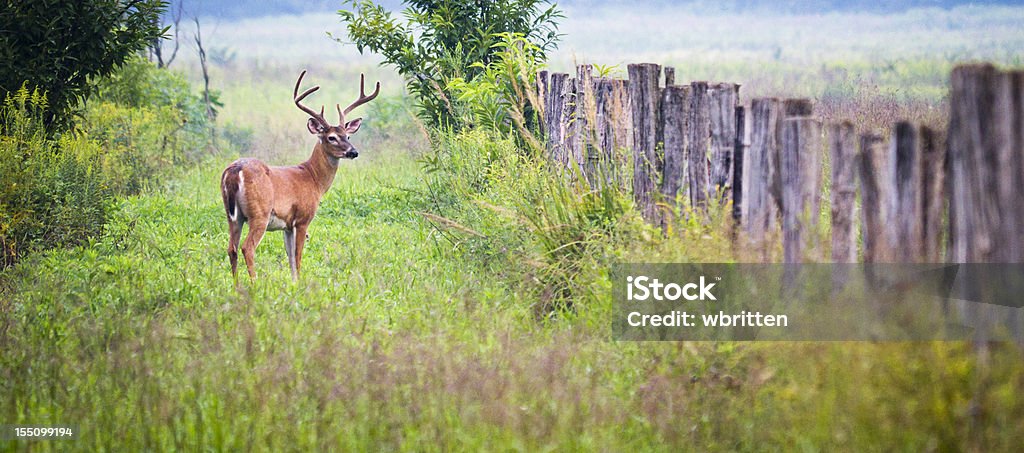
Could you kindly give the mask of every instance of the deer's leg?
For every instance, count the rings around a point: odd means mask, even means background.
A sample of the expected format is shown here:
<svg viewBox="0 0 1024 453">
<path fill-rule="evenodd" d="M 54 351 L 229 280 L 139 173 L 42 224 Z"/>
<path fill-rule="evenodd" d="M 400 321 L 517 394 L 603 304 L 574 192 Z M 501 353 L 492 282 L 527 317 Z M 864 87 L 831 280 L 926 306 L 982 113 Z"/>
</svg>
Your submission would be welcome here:
<svg viewBox="0 0 1024 453">
<path fill-rule="evenodd" d="M 232 274 L 236 284 L 237 284 L 237 272 L 238 250 L 241 234 L 243 222 L 239 220 L 235 222 L 229 220 L 229 241 L 228 250 L 227 250 L 232 270 Z"/>
<path fill-rule="evenodd" d="M 284 229 L 284 241 L 292 276 L 294 282 L 298 277 L 296 259 L 296 235 L 294 229 Z"/>
<path fill-rule="evenodd" d="M 306 224 L 296 225 L 294 231 L 294 240 L 295 244 L 294 249 L 295 251 L 294 274 L 297 279 L 300 272 L 302 255 L 307 233 L 308 223 Z"/>
<path fill-rule="evenodd" d="M 255 280 L 256 276 L 254 269 L 254 252 L 261 241 L 266 231 L 268 218 L 257 219 L 251 218 L 249 221 L 249 231 L 245 241 L 242 246 L 242 253 L 245 260 L 250 278 Z"/>
</svg>

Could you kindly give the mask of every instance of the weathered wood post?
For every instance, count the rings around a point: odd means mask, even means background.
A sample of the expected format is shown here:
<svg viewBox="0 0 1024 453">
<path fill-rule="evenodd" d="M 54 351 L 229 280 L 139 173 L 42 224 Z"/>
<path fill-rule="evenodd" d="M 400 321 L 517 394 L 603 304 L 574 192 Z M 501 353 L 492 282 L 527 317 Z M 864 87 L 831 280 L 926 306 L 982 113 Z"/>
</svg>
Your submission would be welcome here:
<svg viewBox="0 0 1024 453">
<path fill-rule="evenodd" d="M 857 261 L 856 235 L 854 219 L 856 192 L 856 138 L 853 125 L 848 121 L 829 126 L 829 133 L 831 172 L 831 228 L 832 236 L 831 259 L 832 263 L 853 263 Z M 834 273 L 834 283 L 842 284 L 845 280 L 846 274 L 840 271 L 839 275 Z M 837 266 L 835 270 L 846 269 L 842 266 Z"/>
<path fill-rule="evenodd" d="M 710 185 L 711 189 L 721 194 L 720 202 L 730 199 L 729 192 L 733 187 L 733 171 L 737 125 L 736 120 L 736 109 L 738 98 L 739 85 L 732 83 L 720 83 L 710 87 L 710 132 L 711 136 L 710 153 L 711 166 L 710 171 Z"/>
<path fill-rule="evenodd" d="M 599 152 L 599 166 L 606 172 L 614 170 L 615 143 L 614 130 L 612 80 L 605 78 L 595 78 L 594 83 L 594 134 L 595 146 Z M 611 177 L 610 173 L 604 176 Z"/>
<path fill-rule="evenodd" d="M 566 101 L 565 96 L 568 73 L 552 73 L 550 77 L 544 99 L 545 109 L 545 129 L 547 133 L 547 147 L 550 159 L 555 162 L 561 162 L 564 149 L 564 121 L 563 117 Z"/>
<path fill-rule="evenodd" d="M 884 206 L 884 200 L 889 199 L 890 188 L 885 148 L 883 138 L 873 134 L 865 134 L 860 137 L 858 167 L 858 171 L 861 193 L 861 200 L 863 251 L 863 262 L 867 263 L 888 262 L 888 251 L 885 228 L 887 217 L 887 211 Z"/>
<path fill-rule="evenodd" d="M 563 145 L 561 158 L 561 162 L 564 167 L 571 170 L 573 166 L 581 165 L 576 154 L 578 152 L 577 143 L 578 138 L 577 129 L 578 90 L 579 82 L 577 78 L 569 77 L 566 82 L 562 116 L 562 135 Z"/>
<path fill-rule="evenodd" d="M 614 132 L 616 146 L 623 149 L 629 150 L 633 150 L 634 129 L 629 87 L 630 84 L 628 80 L 623 80 L 617 79 L 612 81 L 612 108 L 615 127 Z"/>
<path fill-rule="evenodd" d="M 574 127 L 575 136 L 574 140 L 573 157 L 582 172 L 580 176 L 593 183 L 595 174 L 597 170 L 596 161 L 596 156 L 592 156 L 590 151 L 594 146 L 594 136 L 592 132 L 595 105 L 593 95 L 593 88 L 592 65 L 582 64 L 577 67 Z"/>
<path fill-rule="evenodd" d="M 633 192 L 634 199 L 643 216 L 648 222 L 657 223 L 656 199 L 658 172 L 661 167 L 657 153 L 658 142 L 659 104 L 660 95 L 659 80 L 661 69 L 656 63 L 628 64 L 629 84 L 629 93 L 633 125 L 633 161 L 634 165 Z"/>
<path fill-rule="evenodd" d="M 664 69 L 664 76 L 665 82 L 664 86 L 666 87 L 670 86 L 675 85 L 675 68 L 666 66 Z"/>
<path fill-rule="evenodd" d="M 889 224 L 888 235 L 893 258 L 901 262 L 920 262 L 923 258 L 923 228 L 924 212 L 923 203 L 921 138 L 917 126 L 902 120 L 894 126 L 892 134 L 889 168 L 893 170 L 893 184 L 894 192 L 888 207 L 888 218 L 892 220 Z"/>
<path fill-rule="evenodd" d="M 745 154 L 747 174 L 744 175 L 742 192 L 745 200 L 747 217 L 743 221 L 744 228 L 754 247 L 762 251 L 762 257 L 766 262 L 768 248 L 765 242 L 766 235 L 776 227 L 777 206 L 771 195 L 771 179 L 777 172 L 778 143 L 776 133 L 782 112 L 781 100 L 773 98 L 752 99 L 751 110 L 751 130 L 750 145 Z"/>
<path fill-rule="evenodd" d="M 821 124 L 818 120 L 804 117 L 784 120 L 782 124 L 782 146 L 780 152 L 780 173 L 782 189 L 783 248 L 785 263 L 801 263 L 806 246 L 812 245 L 816 235 L 816 228 L 820 212 L 821 170 Z"/>
<path fill-rule="evenodd" d="M 537 98 L 541 104 L 534 107 L 537 109 L 537 117 L 541 134 L 546 137 L 548 133 L 547 116 L 547 92 L 549 91 L 550 75 L 549 71 L 543 70 L 537 74 L 536 87 Z"/>
<path fill-rule="evenodd" d="M 690 102 L 691 86 L 684 86 L 674 85 L 667 86 L 662 90 L 661 113 L 663 123 L 664 145 L 664 170 L 661 191 L 664 199 L 674 206 L 677 196 L 687 197 L 686 187 L 688 162 L 686 151 Z M 683 194 L 679 193 L 682 188 Z M 671 217 L 666 216 L 666 220 Z"/>
<path fill-rule="evenodd" d="M 997 137 L 993 125 L 1000 121 L 994 108 L 996 72 L 994 67 L 988 64 L 960 66 L 954 69 L 951 78 L 949 142 L 948 157 L 951 171 L 950 178 L 950 206 L 951 212 L 949 261 L 961 263 L 984 262 L 997 262 L 997 250 L 1004 245 L 996 243 L 1000 213 L 999 186 L 996 173 L 996 156 L 1000 155 L 999 143 L 1003 137 Z"/>
<path fill-rule="evenodd" d="M 696 209 L 705 209 L 709 193 L 709 179 L 708 154 L 710 147 L 710 99 L 707 82 L 691 82 L 690 105 L 688 117 L 688 133 L 686 141 L 686 152 L 688 160 L 688 192 L 691 206 Z"/>
<path fill-rule="evenodd" d="M 742 106 L 736 106 L 735 113 L 736 135 L 734 141 L 733 174 L 732 187 L 733 215 L 734 221 L 739 222 L 743 221 L 742 214 L 744 209 L 743 204 L 744 167 L 745 157 L 745 108 Z"/>
<path fill-rule="evenodd" d="M 923 262 L 936 263 L 941 261 L 943 249 L 942 244 L 943 233 L 942 227 L 945 216 L 946 199 L 945 192 L 946 153 L 939 134 L 926 127 L 922 127 L 920 136 L 922 149 L 922 188 L 924 192 L 923 219 Z"/>
<path fill-rule="evenodd" d="M 956 263 L 1024 263 L 1024 237 L 1020 234 L 1023 204 L 1019 192 L 1024 176 L 1024 139 L 1020 136 L 1024 121 L 1024 76 L 1019 72 L 999 72 L 992 65 L 958 65 L 951 74 L 950 115 L 947 158 L 949 171 L 950 245 L 946 260 Z M 1017 297 L 1024 291 L 1017 269 L 1007 266 L 991 266 L 984 272 L 966 276 L 960 289 L 967 300 L 981 300 L 984 294 Z M 981 346 L 990 340 L 993 324 L 1006 325 L 1017 341 L 1024 341 L 1020 317 L 1016 314 L 998 319 L 996 305 L 971 303 L 965 311 L 968 323 L 975 328 L 974 341 Z"/>
<path fill-rule="evenodd" d="M 995 98 L 993 107 L 997 118 L 993 131 L 999 152 L 995 157 L 995 163 L 998 195 L 1000 200 L 1000 220 L 999 235 L 1001 240 L 996 257 L 999 263 L 1024 263 L 1024 200 L 1020 193 L 1024 185 L 1024 70 L 999 72 L 995 81 Z"/>
</svg>

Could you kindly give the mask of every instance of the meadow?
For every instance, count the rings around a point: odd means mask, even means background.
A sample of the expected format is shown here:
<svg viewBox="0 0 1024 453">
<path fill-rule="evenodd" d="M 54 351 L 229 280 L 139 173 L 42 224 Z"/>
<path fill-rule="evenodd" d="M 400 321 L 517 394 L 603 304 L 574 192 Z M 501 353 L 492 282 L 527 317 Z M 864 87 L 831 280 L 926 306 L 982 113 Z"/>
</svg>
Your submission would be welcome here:
<svg viewBox="0 0 1024 453">
<path fill-rule="evenodd" d="M 980 356 L 965 343 L 813 343 L 616 342 L 610 338 L 610 262 L 728 262 L 740 259 L 731 244 L 725 214 L 710 224 L 681 224 L 669 238 L 641 222 L 625 194 L 610 213 L 581 201 L 548 172 L 524 160 L 513 139 L 477 131 L 449 134 L 425 131 L 393 72 L 318 33 L 342 29 L 332 15 L 313 15 L 222 23 L 208 36 L 220 55 L 238 54 L 213 65 L 213 82 L 224 104 L 217 121 L 226 130 L 209 157 L 136 195 L 119 201 L 103 234 L 84 245 L 32 255 L 0 274 L 0 421 L 9 424 L 74 424 L 80 433 L 73 441 L 0 441 L 2 450 L 79 451 L 165 450 L 370 451 L 514 450 L 519 451 L 720 451 L 789 450 L 822 451 L 1011 451 L 1024 442 L 1024 366 L 1018 346 L 999 343 Z M 645 60 L 677 66 L 677 80 L 714 79 L 744 82 L 743 96 L 782 94 L 814 97 L 821 115 L 854 119 L 862 129 L 875 128 L 897 115 L 942 125 L 946 76 L 955 61 L 979 58 L 1019 66 L 1024 9 L 992 7 L 913 11 L 890 16 L 840 15 L 781 17 L 705 15 L 692 11 L 567 11 L 565 42 L 550 64 L 563 71 L 580 59 L 615 66 Z M 354 139 L 362 155 L 342 165 L 310 229 L 300 282 L 292 283 L 280 233 L 269 233 L 255 254 L 259 279 L 234 287 L 226 255 L 227 227 L 218 189 L 221 170 L 236 157 L 249 154 L 282 165 L 306 159 L 314 143 L 290 97 L 294 78 L 303 67 L 323 89 L 309 103 L 353 100 L 359 72 L 386 85 L 382 97 L 360 110 L 368 122 Z M 185 54 L 175 66 L 196 80 L 195 61 Z"/>
</svg>

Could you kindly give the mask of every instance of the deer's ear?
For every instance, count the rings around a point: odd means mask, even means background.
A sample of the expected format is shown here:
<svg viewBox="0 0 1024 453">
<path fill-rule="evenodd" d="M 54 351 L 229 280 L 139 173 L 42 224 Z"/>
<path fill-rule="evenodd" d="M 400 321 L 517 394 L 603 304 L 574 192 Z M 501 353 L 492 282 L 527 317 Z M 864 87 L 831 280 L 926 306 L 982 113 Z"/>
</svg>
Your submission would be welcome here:
<svg viewBox="0 0 1024 453">
<path fill-rule="evenodd" d="M 322 132 L 322 127 L 314 118 L 309 118 L 307 123 L 307 127 L 310 133 L 316 135 Z"/>
<path fill-rule="evenodd" d="M 351 135 L 357 132 L 361 126 L 362 118 L 357 118 L 348 122 L 347 122 L 345 126 L 347 134 Z"/>
</svg>

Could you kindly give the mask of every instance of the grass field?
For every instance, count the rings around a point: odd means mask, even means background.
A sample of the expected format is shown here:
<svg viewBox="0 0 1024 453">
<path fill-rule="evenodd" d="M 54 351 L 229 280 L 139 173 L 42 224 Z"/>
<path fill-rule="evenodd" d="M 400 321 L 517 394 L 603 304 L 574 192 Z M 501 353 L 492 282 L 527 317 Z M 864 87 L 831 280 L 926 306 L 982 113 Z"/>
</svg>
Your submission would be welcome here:
<svg viewBox="0 0 1024 453">
<path fill-rule="evenodd" d="M 78 440 L 0 442 L 0 449 L 55 451 L 247 450 L 430 451 L 465 450 L 508 451 L 745 451 L 778 450 L 829 451 L 1012 451 L 1024 442 L 1024 366 L 1019 348 L 1001 344 L 980 357 L 962 343 L 632 343 L 611 341 L 607 265 L 615 261 L 728 261 L 737 259 L 721 229 L 697 224 L 666 240 L 638 223 L 630 210 L 606 236 L 584 239 L 571 310 L 546 311 L 544 249 L 515 213 L 532 203 L 528 183 L 544 179 L 517 160 L 514 145 L 502 138 L 470 133 L 430 143 L 411 115 L 393 74 L 372 67 L 372 62 L 324 62 L 294 46 L 276 54 L 257 42 L 261 60 L 243 58 L 215 69 L 214 87 L 223 90 L 220 124 L 232 126 L 236 142 L 222 142 L 222 153 L 145 193 L 121 202 L 105 234 L 84 246 L 32 256 L 0 275 L 0 422 L 8 424 L 74 424 L 80 430 Z M 344 163 L 311 228 L 300 282 L 291 282 L 280 233 L 269 233 L 255 254 L 259 278 L 235 290 L 226 256 L 227 226 L 218 191 L 220 172 L 237 155 L 255 155 L 277 163 L 296 163 L 307 156 L 314 140 L 305 132 L 303 115 L 290 103 L 291 86 L 300 67 L 311 67 L 310 81 L 326 86 L 311 102 L 346 102 L 354 96 L 354 75 L 363 70 L 388 82 L 385 97 L 362 110 L 369 122 L 356 138 L 362 157 Z M 963 21 L 964 35 L 931 45 L 957 47 L 1010 64 L 1019 56 L 1020 25 L 1021 9 L 959 11 L 991 21 Z M 912 97 L 921 103 L 906 112 L 924 118 L 943 101 L 931 88 L 952 60 L 921 50 L 922 72 L 909 71 L 887 83 L 924 87 Z M 765 49 L 753 49 L 753 59 L 695 60 L 679 49 L 667 61 L 706 77 L 731 74 L 756 80 Z M 482 186 L 425 172 L 427 156 L 444 155 L 488 182 Z M 829 111 L 864 116 L 862 125 L 879 120 L 868 109 L 894 116 L 886 104 L 851 93 Z M 637 60 L 611 50 L 633 45 L 610 37 L 597 52 L 613 63 Z M 769 71 L 816 80 L 817 62 L 801 73 L 792 60 Z M 810 60 L 819 61 L 858 36 L 837 36 Z M 763 92 L 789 90 L 781 77 L 764 79 Z M 462 222 L 446 228 L 422 215 L 425 211 Z M 724 44 L 722 55 L 740 55 L 741 42 Z M 862 60 L 865 71 L 883 71 L 874 61 Z M 566 26 L 570 33 L 587 23 L 587 16 Z M 878 26 L 887 29 L 903 24 L 898 17 Z M 290 30 L 309 22 L 280 20 Z M 476 158 L 505 164 L 482 168 Z M 967 37 L 980 35 L 993 41 L 979 44 Z M 223 24 L 216 33 L 229 33 L 233 24 Z M 567 54 L 558 55 L 554 65 L 565 65 Z"/>
</svg>

